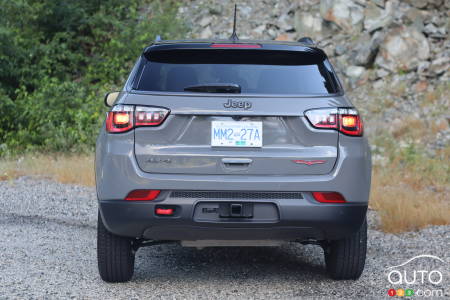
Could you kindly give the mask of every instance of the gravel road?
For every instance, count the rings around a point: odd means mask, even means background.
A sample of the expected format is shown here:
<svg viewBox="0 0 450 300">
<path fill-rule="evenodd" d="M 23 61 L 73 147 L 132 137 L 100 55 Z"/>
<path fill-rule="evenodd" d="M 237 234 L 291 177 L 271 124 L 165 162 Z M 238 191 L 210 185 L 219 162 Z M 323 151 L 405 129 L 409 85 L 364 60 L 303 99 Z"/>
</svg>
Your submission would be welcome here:
<svg viewBox="0 0 450 300">
<path fill-rule="evenodd" d="M 325 274 L 322 250 L 318 247 L 292 244 L 277 248 L 208 248 L 201 250 L 174 245 L 163 245 L 139 249 L 137 254 L 135 274 L 131 282 L 123 284 L 109 284 L 102 282 L 98 275 L 96 257 L 96 223 L 97 207 L 94 189 L 28 177 L 23 177 L 16 180 L 0 182 L 0 299 L 7 298 L 161 298 L 165 299 L 192 298 L 218 299 L 233 298 L 292 298 L 325 296 L 334 298 L 387 297 L 388 288 L 408 288 L 388 283 L 386 267 L 400 264 L 417 255 L 426 254 L 437 256 L 445 260 L 444 277 L 441 283 L 435 286 L 430 284 L 409 286 L 413 289 L 444 289 L 445 296 L 449 296 L 449 262 L 450 226 L 440 226 L 430 227 L 418 232 L 397 235 L 385 234 L 374 229 L 374 216 L 371 211 L 369 221 L 370 227 L 368 253 L 365 271 L 359 281 L 331 281 Z"/>
</svg>

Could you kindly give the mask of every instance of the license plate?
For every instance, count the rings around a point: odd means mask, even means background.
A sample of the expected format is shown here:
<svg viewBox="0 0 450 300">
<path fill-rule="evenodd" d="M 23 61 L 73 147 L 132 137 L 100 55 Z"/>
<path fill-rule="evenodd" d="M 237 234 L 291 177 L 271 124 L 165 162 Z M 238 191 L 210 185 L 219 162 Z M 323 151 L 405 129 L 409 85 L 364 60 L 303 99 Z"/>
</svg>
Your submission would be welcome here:
<svg viewBox="0 0 450 300">
<path fill-rule="evenodd" d="M 262 128 L 262 122 L 234 121 L 212 121 L 211 128 L 211 146 L 236 147 L 262 147 L 262 139 L 263 135 Z"/>
</svg>

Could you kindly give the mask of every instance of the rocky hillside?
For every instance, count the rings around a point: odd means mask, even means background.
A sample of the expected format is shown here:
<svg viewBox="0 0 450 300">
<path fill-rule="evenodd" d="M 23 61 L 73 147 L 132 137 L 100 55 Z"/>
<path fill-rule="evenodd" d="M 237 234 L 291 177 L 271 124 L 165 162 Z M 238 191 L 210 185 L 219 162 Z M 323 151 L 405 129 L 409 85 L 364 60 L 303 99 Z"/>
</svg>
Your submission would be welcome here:
<svg viewBox="0 0 450 300">
<path fill-rule="evenodd" d="M 433 154 L 435 150 L 447 147 L 450 141 L 449 118 L 449 91 L 450 42 L 448 37 L 450 28 L 450 0 L 371 0 L 299 0 L 295 1 L 277 0 L 248 0 L 238 2 L 238 35 L 240 39 L 269 39 L 294 41 L 305 36 L 311 37 L 320 47 L 324 49 L 339 72 L 350 97 L 365 116 L 369 135 L 382 155 L 384 145 L 376 138 L 384 135 L 401 140 L 403 145 L 416 144 L 427 145 L 427 151 Z M 228 1 L 193 0 L 184 1 L 178 14 L 186 19 L 191 29 L 191 35 L 195 38 L 228 38 L 232 31 L 233 2 Z"/>
</svg>

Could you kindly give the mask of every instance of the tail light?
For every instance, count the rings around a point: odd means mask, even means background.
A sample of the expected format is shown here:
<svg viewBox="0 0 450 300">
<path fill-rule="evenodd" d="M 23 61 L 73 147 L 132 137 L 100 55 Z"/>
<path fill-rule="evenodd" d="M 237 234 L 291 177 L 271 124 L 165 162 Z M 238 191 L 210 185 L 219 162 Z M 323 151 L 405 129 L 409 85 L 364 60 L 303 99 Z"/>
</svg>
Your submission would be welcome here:
<svg viewBox="0 0 450 300">
<path fill-rule="evenodd" d="M 106 127 L 107 131 L 112 133 L 125 132 L 133 128 L 134 121 L 133 106 L 121 105 L 117 105 L 112 108 L 110 112 L 108 112 L 106 123 Z"/>
<path fill-rule="evenodd" d="M 169 112 L 167 109 L 162 108 L 152 107 L 136 106 L 135 112 L 136 118 L 136 123 L 135 121 L 136 126 L 157 126 L 161 124 L 167 116 Z"/>
<path fill-rule="evenodd" d="M 137 106 L 129 105 L 115 105 L 108 114 L 106 121 L 106 130 L 111 133 L 119 133 L 128 131 L 136 127 L 143 126 L 157 126 L 162 124 L 170 112 L 168 109 L 156 107 Z"/>
<path fill-rule="evenodd" d="M 132 201 L 148 201 L 155 200 L 158 196 L 160 194 L 160 190 L 134 190 L 130 192 L 125 199 L 125 200 Z"/>
<path fill-rule="evenodd" d="M 363 136 L 363 124 L 361 118 L 358 113 L 356 109 L 346 108 L 332 108 L 330 109 L 317 109 L 309 110 L 305 112 L 306 117 L 313 127 L 321 129 L 334 129 L 339 131 L 347 135 L 354 136 Z"/>
<path fill-rule="evenodd" d="M 344 197 L 339 193 L 335 192 L 313 192 L 312 194 L 316 201 L 323 203 L 345 203 L 346 201 Z"/>
</svg>

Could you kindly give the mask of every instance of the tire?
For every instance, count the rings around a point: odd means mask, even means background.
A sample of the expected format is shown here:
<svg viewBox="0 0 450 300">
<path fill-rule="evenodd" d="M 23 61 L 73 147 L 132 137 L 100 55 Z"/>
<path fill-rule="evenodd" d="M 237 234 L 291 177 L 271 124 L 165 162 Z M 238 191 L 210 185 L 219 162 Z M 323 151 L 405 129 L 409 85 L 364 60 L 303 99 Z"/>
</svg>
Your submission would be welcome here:
<svg viewBox="0 0 450 300">
<path fill-rule="evenodd" d="M 361 227 L 357 232 L 350 236 L 341 240 L 331 241 L 324 247 L 325 259 L 327 271 L 331 278 L 338 280 L 358 279 L 361 275 L 364 269 L 366 256 L 367 244 L 367 221 L 365 220 Z"/>
<path fill-rule="evenodd" d="M 130 280 L 134 272 L 134 265 L 135 255 L 132 246 L 132 239 L 115 235 L 109 232 L 104 225 L 99 212 L 98 216 L 97 237 L 97 255 L 99 274 L 103 281 L 110 282 L 125 282 Z"/>
</svg>

